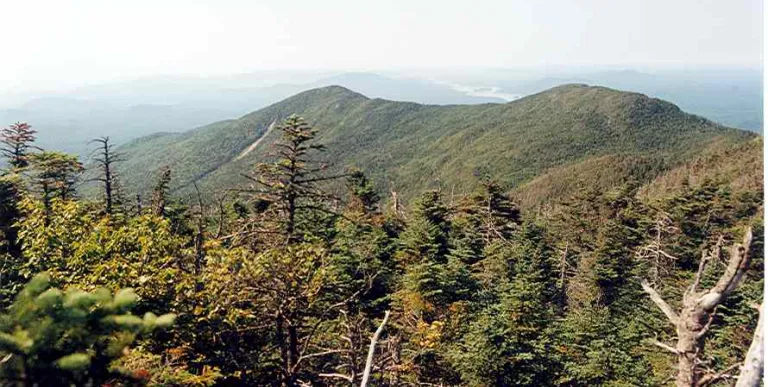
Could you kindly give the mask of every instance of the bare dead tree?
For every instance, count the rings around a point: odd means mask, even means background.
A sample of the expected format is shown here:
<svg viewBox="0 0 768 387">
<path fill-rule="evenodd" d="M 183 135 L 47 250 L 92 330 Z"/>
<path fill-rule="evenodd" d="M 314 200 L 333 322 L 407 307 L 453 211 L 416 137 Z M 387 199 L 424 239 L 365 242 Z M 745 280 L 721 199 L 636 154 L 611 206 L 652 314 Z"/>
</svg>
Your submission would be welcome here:
<svg viewBox="0 0 768 387">
<path fill-rule="evenodd" d="M 142 199 L 140 194 L 136 194 L 135 196 L 136 204 L 136 214 L 140 216 L 143 212 L 143 204 Z"/>
<path fill-rule="evenodd" d="M 171 170 L 169 167 L 165 167 L 161 170 L 161 174 L 153 190 L 151 201 L 152 207 L 152 212 L 157 216 L 165 216 L 165 210 L 167 203 L 168 192 L 171 179 Z"/>
<path fill-rule="evenodd" d="M 735 387 L 759 387 L 763 376 L 764 360 L 764 344 L 763 331 L 764 305 L 760 305 L 758 308 L 760 314 L 753 339 L 747 354 Z"/>
<path fill-rule="evenodd" d="M 670 270 L 677 258 L 668 253 L 664 250 L 663 241 L 664 236 L 675 233 L 680 230 L 673 225 L 671 216 L 661 211 L 659 216 L 652 226 L 653 237 L 650 242 L 638 249 L 635 256 L 638 260 L 647 262 L 649 266 L 648 274 L 652 282 L 658 281 L 663 276 L 669 274 Z"/>
<path fill-rule="evenodd" d="M 747 227 L 742 243 L 735 243 L 728 249 L 729 257 L 726 269 L 713 288 L 705 290 L 698 290 L 704 270 L 709 262 L 720 257 L 721 244 L 722 238 L 711 251 L 704 251 L 693 283 L 684 293 L 680 312 L 675 311 L 656 291 L 645 279 L 640 282 L 643 289 L 676 329 L 677 333 L 677 342 L 674 347 L 657 341 L 653 343 L 677 355 L 677 374 L 675 379 L 677 387 L 702 387 L 732 376 L 730 372 L 736 369 L 738 364 L 720 372 L 712 372 L 701 367 L 702 362 L 699 356 L 703 348 L 702 339 L 709 329 L 713 320 L 715 308 L 723 302 L 742 282 L 745 271 L 749 268 L 750 258 L 748 252 L 752 239 L 751 227 Z"/>
<path fill-rule="evenodd" d="M 204 242 L 204 224 L 205 220 L 204 207 L 202 196 L 196 182 L 192 182 L 195 189 L 197 202 L 197 210 L 194 212 L 197 219 L 196 224 L 196 231 L 194 239 L 195 263 L 194 262 L 195 273 L 195 277 L 198 278 L 202 270 L 202 266 L 205 255 L 205 251 L 203 246 Z M 201 283 L 198 283 L 197 289 L 201 291 Z"/>
<path fill-rule="evenodd" d="M 361 383 L 361 387 L 367 387 L 370 377 L 371 370 L 373 363 L 376 345 L 381 334 L 388 320 L 391 311 L 386 311 L 384 318 L 372 337 L 368 353 L 365 367 Z"/>
<path fill-rule="evenodd" d="M 226 227 L 226 221 L 227 207 L 226 207 L 228 196 L 231 191 L 223 191 L 223 193 L 214 193 L 213 199 L 215 203 L 217 212 L 217 230 L 214 237 L 216 239 L 220 239 L 223 235 L 223 233 Z"/>
<path fill-rule="evenodd" d="M 93 151 L 97 154 L 92 157 L 101 170 L 102 174 L 94 180 L 102 183 L 104 187 L 105 207 L 106 214 L 112 214 L 115 201 L 115 190 L 116 180 L 114 169 L 116 163 L 123 161 L 120 154 L 113 150 L 113 145 L 110 141 L 109 137 L 101 137 L 90 140 L 90 143 L 97 143 L 98 148 Z"/>
</svg>

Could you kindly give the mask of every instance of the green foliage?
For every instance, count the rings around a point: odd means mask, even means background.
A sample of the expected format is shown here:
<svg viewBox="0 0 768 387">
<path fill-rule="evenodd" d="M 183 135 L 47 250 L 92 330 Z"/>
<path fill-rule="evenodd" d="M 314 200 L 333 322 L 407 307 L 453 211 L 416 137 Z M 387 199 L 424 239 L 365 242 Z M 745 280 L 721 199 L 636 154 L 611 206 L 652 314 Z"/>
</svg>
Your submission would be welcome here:
<svg viewBox="0 0 768 387">
<path fill-rule="evenodd" d="M 12 169 L 19 171 L 25 169 L 29 164 L 30 150 L 36 147 L 32 144 L 35 140 L 37 131 L 33 129 L 28 123 L 17 122 L 4 129 L 0 133 L 0 141 L 3 145 L 0 148 L 0 153 L 8 159 L 8 163 Z"/>
<path fill-rule="evenodd" d="M 28 176 L 9 174 L 0 179 L 1 296 L 18 300 L 0 318 L 0 348 L 12 357 L 0 363 L 4 377 L 45 377 L 41 384 L 119 383 L 119 376 L 152 385 L 358 385 L 372 335 L 385 312 L 391 316 L 375 346 L 372 385 L 490 385 L 661 386 L 674 370 L 673 358 L 648 342 L 653 338 L 669 343 L 676 333 L 639 287 L 637 279 L 648 278 L 674 308 L 695 273 L 702 249 L 739 238 L 746 223 L 754 226 L 753 265 L 744 284 L 719 308 L 700 355 L 715 370 L 742 361 L 757 319 L 750 305 L 761 301 L 763 268 L 762 187 L 755 160 L 762 159 L 760 141 L 740 141 L 751 137 L 685 114 L 665 102 L 601 88 L 564 86 L 510 104 L 434 107 L 367 99 L 337 86 L 305 93 L 246 117 L 179 135 L 181 145 L 168 142 L 144 155 L 158 156 L 156 162 L 174 166 L 174 183 L 169 172 L 160 175 L 152 210 L 105 215 L 101 204 L 78 199 L 70 189 L 78 170 L 70 157 L 42 153 Z M 383 212 L 379 197 L 385 186 L 414 201 L 411 206 Z M 258 159 L 248 189 L 214 193 L 212 206 L 206 187 L 227 188 Z M 173 198 L 199 180 L 203 192 L 193 207 Z M 264 131 L 277 153 L 269 155 L 261 145 L 242 151 Z M 345 171 L 346 195 L 341 189 L 325 171 Z M 123 167 L 156 175 L 151 166 L 131 159 Z M 703 287 L 716 281 L 718 269 L 713 263 L 703 275 Z M 133 350 L 126 349 L 139 335 L 174 323 L 169 329 L 144 336 Z M 50 195 L 34 195 L 23 188 L 44 183 Z M 45 270 L 58 291 L 34 275 Z M 135 145 L 153 147 L 167 135 Z M 335 146 L 322 154 L 318 140 Z M 329 166 L 319 157 L 335 158 L 340 164 Z M 313 125 L 290 113 L 306 113 Z M 179 316 L 151 314 L 155 310 L 171 311 Z M 345 167 L 353 162 L 371 173 Z M 125 182 L 140 186 L 130 172 Z"/>
<path fill-rule="evenodd" d="M 30 385 L 101 385 L 108 382 L 121 381 L 137 381 L 133 376 L 109 369 L 109 363 L 123 355 L 124 350 L 140 335 L 145 335 L 158 328 L 168 328 L 174 323 L 175 315 L 169 314 L 157 316 L 148 311 L 142 318 L 129 313 L 136 305 L 137 297 L 131 288 L 122 289 L 113 295 L 106 289 L 98 289 L 90 293 L 75 289 L 64 291 L 49 286 L 48 275 L 41 274 L 34 277 L 16 297 L 6 313 L 0 316 L 0 351 L 6 356 L 0 370 L 0 378 L 7 381 L 20 380 Z"/>
<path fill-rule="evenodd" d="M 13 297 L 20 289 L 24 281 L 20 273 L 20 267 L 23 261 L 21 254 L 21 248 L 18 233 L 18 222 L 21 215 L 17 205 L 21 198 L 21 185 L 20 176 L 15 174 L 0 176 L 0 262 L 0 307 L 7 307 Z"/>
<path fill-rule="evenodd" d="M 352 164 L 366 171 L 380 195 L 396 188 L 402 199 L 409 201 L 418 197 L 424 190 L 440 188 L 457 193 L 470 192 L 486 177 L 495 178 L 503 188 L 519 186 L 550 170 L 602 157 L 608 158 L 590 167 L 590 173 L 583 173 L 556 189 L 569 192 L 581 182 L 596 179 L 608 184 L 628 173 L 649 181 L 669 167 L 685 162 L 716 141 L 731 143 L 755 137 L 749 133 L 725 128 L 695 116 L 685 114 L 672 104 L 639 94 L 582 85 L 565 85 L 506 104 L 434 106 L 367 98 L 344 88 L 334 86 L 307 91 L 238 119 L 216 123 L 184 133 L 137 140 L 122 148 L 126 158 L 119 171 L 127 186 L 142 192 L 150 190 L 152 177 L 164 165 L 174 165 L 175 183 L 173 188 L 184 194 L 192 192 L 194 180 L 204 192 L 248 184 L 241 174 L 255 163 L 269 158 L 271 142 L 280 137 L 278 131 L 267 129 L 294 113 L 306 118 L 310 125 L 319 129 L 317 140 L 328 146 L 322 161 L 329 161 L 329 173 L 339 173 Z M 251 152 L 244 152 L 262 136 L 266 136 Z M 548 190 L 536 196 L 549 196 Z"/>
<path fill-rule="evenodd" d="M 62 200 L 66 200 L 72 197 L 74 193 L 74 186 L 79 176 L 84 170 L 82 164 L 78 161 L 77 157 L 54 151 L 42 151 L 44 152 L 34 153 L 29 155 L 29 160 L 32 177 L 32 182 L 33 190 L 39 193 L 44 204 L 48 203 L 54 198 L 58 198 Z"/>
<path fill-rule="evenodd" d="M 548 252 L 537 246 L 534 238 L 529 239 L 522 236 L 505 246 L 496 246 L 495 251 L 485 259 L 499 261 L 501 269 L 493 273 L 495 286 L 486 291 L 482 301 L 475 303 L 477 310 L 470 319 L 469 325 L 455 344 L 449 344 L 447 354 L 453 366 L 460 372 L 462 380 L 468 385 L 484 386 L 489 385 L 528 385 L 535 386 L 547 384 L 556 368 L 556 363 L 551 358 L 548 328 L 554 316 L 551 300 L 552 295 L 547 269 Z"/>
</svg>

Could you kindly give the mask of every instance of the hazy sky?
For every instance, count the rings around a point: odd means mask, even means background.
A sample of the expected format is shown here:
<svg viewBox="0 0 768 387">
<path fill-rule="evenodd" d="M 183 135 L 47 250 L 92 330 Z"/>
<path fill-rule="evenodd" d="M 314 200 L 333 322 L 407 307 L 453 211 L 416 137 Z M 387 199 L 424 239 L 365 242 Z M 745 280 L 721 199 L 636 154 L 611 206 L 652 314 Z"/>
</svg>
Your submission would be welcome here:
<svg viewBox="0 0 768 387">
<path fill-rule="evenodd" d="M 271 1 L 245 0 L 81 0 L 0 0 L 0 91 L 6 91 L 159 74 L 227 74 L 263 69 L 304 68 L 367 70 L 425 67 L 509 67 L 551 65 L 762 66 L 762 2 L 758 0 L 413 0 L 293 0 Z"/>
</svg>

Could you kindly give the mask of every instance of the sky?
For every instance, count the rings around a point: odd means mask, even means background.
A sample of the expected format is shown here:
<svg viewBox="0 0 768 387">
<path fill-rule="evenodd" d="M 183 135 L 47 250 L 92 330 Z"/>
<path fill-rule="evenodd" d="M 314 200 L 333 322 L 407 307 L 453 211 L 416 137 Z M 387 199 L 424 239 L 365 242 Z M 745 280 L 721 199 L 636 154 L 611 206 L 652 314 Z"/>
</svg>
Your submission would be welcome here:
<svg viewBox="0 0 768 387">
<path fill-rule="evenodd" d="M 549 66 L 762 67 L 762 2 L 758 0 L 419 0 L 292 0 L 270 1 L 246 0 L 0 0 L 0 91 L 11 92 L 158 75 L 221 75 L 269 69 L 325 69 L 367 71 L 414 68 L 503 68 Z"/>
</svg>

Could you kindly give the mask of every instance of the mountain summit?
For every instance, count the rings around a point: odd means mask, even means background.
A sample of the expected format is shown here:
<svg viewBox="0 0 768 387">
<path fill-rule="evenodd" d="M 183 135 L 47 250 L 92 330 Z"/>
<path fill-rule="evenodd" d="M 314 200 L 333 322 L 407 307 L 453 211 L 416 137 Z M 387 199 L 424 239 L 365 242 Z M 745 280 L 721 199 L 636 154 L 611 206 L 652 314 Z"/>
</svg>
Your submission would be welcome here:
<svg viewBox="0 0 768 387">
<path fill-rule="evenodd" d="M 329 148 L 323 156 L 333 169 L 351 165 L 366 170 L 381 191 L 396 190 L 407 198 L 429 187 L 440 187 L 457 194 L 470 190 L 483 178 L 495 178 L 508 188 L 517 187 L 551 169 L 607 157 L 637 166 L 645 179 L 688 160 L 703 149 L 717 142 L 738 142 L 755 136 L 744 131 L 723 127 L 698 116 L 685 113 L 673 104 L 641 94 L 579 84 L 566 84 L 508 103 L 440 106 L 372 99 L 343 87 L 331 86 L 306 91 L 237 119 L 218 122 L 183 133 L 169 133 L 136 140 L 120 148 L 126 159 L 120 170 L 125 186 L 147 190 L 162 166 L 173 169 L 173 188 L 178 191 L 190 190 L 193 182 L 208 192 L 245 183 L 241 175 L 255 163 L 268 157 L 269 146 L 278 134 L 269 129 L 291 114 L 299 114 L 319 130 L 318 141 Z"/>
</svg>

